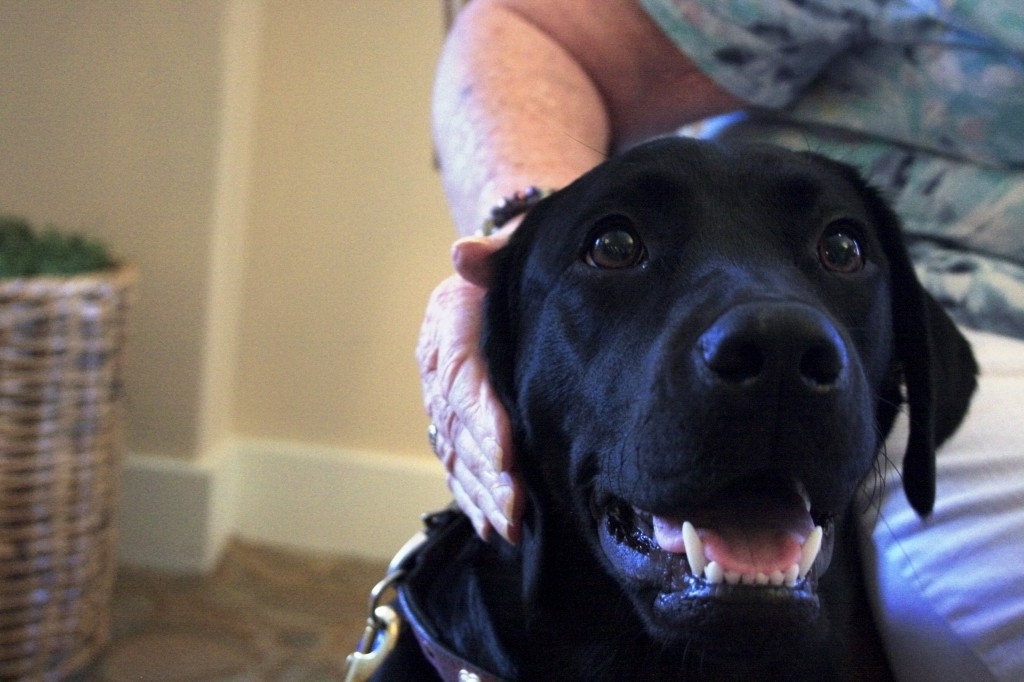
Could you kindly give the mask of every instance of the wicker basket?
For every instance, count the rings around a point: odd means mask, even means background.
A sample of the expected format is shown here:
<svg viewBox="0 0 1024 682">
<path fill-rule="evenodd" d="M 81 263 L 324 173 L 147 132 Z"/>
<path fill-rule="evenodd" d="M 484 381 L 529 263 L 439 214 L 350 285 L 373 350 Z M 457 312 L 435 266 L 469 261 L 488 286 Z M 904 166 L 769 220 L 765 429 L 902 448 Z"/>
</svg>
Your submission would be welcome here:
<svg viewBox="0 0 1024 682">
<path fill-rule="evenodd" d="M 114 270 L 73 277 L 39 277 L 0 281 L 0 679 L 59 680 L 88 666 L 108 641 L 110 628 L 110 599 L 116 563 L 116 529 L 122 432 L 121 371 L 126 322 L 134 288 L 135 272 L 126 266 Z"/>
</svg>

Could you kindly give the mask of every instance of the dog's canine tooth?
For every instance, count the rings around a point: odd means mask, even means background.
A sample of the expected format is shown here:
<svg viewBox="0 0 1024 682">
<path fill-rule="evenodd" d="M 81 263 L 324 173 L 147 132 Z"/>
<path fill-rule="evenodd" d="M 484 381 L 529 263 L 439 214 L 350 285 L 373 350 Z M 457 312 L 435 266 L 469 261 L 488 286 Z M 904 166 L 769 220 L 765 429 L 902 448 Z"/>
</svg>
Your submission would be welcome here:
<svg viewBox="0 0 1024 682">
<path fill-rule="evenodd" d="M 703 543 L 699 537 L 695 528 L 691 523 L 687 521 L 682 525 L 682 535 L 685 551 L 691 572 L 695 577 L 704 574 L 707 563 L 704 553 Z"/>
<path fill-rule="evenodd" d="M 724 571 L 720 565 L 717 562 L 713 561 L 707 564 L 705 568 L 704 574 L 707 581 L 712 584 L 721 584 L 724 580 Z"/>
<path fill-rule="evenodd" d="M 798 577 L 805 578 L 818 555 L 822 545 L 823 530 L 820 525 L 815 527 L 804 543 L 802 549 L 802 554 L 798 570 Z"/>
</svg>

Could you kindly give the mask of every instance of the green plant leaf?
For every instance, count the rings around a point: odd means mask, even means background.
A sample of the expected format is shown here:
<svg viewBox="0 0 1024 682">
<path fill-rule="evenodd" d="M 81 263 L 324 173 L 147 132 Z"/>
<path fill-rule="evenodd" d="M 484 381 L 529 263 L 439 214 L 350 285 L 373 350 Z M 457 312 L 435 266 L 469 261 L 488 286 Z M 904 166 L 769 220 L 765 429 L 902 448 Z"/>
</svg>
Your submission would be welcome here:
<svg viewBox="0 0 1024 682">
<path fill-rule="evenodd" d="M 77 234 L 64 233 L 51 226 L 40 233 L 35 232 L 29 222 L 20 217 L 0 216 L 0 278 L 14 278 L 40 275 L 63 276 L 85 273 L 112 267 L 114 262 L 104 244 Z"/>
</svg>

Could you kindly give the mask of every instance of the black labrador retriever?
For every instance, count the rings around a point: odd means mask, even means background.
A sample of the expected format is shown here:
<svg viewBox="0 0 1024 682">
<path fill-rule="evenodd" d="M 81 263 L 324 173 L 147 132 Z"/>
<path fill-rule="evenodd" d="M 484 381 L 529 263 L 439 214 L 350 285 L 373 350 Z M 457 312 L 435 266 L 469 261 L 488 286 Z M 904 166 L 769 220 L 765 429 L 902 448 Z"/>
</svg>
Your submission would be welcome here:
<svg viewBox="0 0 1024 682">
<path fill-rule="evenodd" d="M 484 350 L 495 386 L 513 420 L 517 465 L 530 493 L 521 546 L 477 540 L 464 521 L 447 524 L 419 557 L 400 601 L 413 622 L 375 680 L 430 680 L 449 668 L 463 679 L 558 680 L 818 680 L 889 678 L 867 607 L 853 537 L 854 494 L 873 468 L 900 405 L 908 405 L 911 425 L 903 470 L 905 495 L 922 516 L 932 509 L 935 487 L 934 450 L 961 422 L 975 385 L 976 365 L 966 340 L 916 280 L 893 212 L 852 168 L 814 154 L 671 138 L 654 141 L 613 158 L 534 208 L 497 258 L 495 283 L 487 301 Z M 411 633 L 425 634 L 430 665 Z"/>
</svg>

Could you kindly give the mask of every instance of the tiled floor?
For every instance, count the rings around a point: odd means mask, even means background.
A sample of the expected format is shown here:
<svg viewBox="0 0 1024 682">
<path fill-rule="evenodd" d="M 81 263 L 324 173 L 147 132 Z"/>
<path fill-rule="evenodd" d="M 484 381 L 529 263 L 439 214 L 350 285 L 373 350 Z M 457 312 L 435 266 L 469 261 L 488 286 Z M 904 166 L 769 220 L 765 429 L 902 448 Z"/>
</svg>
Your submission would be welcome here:
<svg viewBox="0 0 1024 682">
<path fill-rule="evenodd" d="M 122 570 L 116 583 L 113 610 L 113 643 L 88 677 L 89 682 L 304 682 L 342 680 L 344 657 L 354 649 L 365 623 L 369 589 L 384 575 L 385 564 L 332 557 L 315 556 L 233 542 L 216 572 L 205 579 L 178 577 L 137 570 Z"/>
</svg>

